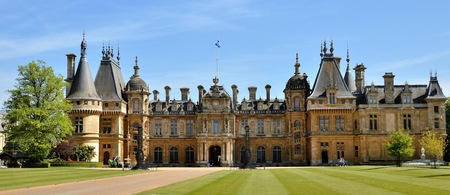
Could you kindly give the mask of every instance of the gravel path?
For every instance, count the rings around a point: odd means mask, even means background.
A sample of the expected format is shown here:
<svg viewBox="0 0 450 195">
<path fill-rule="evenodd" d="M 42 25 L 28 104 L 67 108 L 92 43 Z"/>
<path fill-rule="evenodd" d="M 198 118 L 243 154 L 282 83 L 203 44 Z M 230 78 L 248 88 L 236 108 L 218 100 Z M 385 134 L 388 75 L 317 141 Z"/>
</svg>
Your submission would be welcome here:
<svg viewBox="0 0 450 195">
<path fill-rule="evenodd" d="M 22 194 L 62 194 L 66 195 L 89 194 L 105 194 L 109 195 L 124 194 L 133 194 L 167 185 L 178 182 L 198 177 L 222 170 L 229 170 L 229 168 L 158 168 L 158 171 L 140 174 L 116 177 L 67 183 L 54 185 L 41 186 L 4 191 L 0 191 L 0 195 L 5 194 L 11 195 L 16 194 L 24 195 Z"/>
</svg>

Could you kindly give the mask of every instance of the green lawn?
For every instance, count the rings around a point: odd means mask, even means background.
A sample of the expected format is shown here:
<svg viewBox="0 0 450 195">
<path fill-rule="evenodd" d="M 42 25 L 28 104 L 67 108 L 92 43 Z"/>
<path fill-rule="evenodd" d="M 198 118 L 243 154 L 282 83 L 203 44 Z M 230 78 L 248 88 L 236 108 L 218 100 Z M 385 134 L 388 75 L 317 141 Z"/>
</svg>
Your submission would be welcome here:
<svg viewBox="0 0 450 195">
<path fill-rule="evenodd" d="M 349 166 L 347 167 L 311 167 L 257 170 L 245 170 L 223 171 L 187 181 L 159 188 L 141 194 L 255 194 L 259 195 L 266 194 L 274 194 L 278 195 L 287 194 L 450 194 L 450 167 L 442 167 L 439 169 L 433 169 L 422 167 L 356 166 Z"/>
<path fill-rule="evenodd" d="M 68 167 L 56 167 L 54 168 L 21 168 L 23 169 L 16 168 L 0 169 L 0 191 L 5 190 L 19 188 L 24 188 L 28 187 L 45 185 L 56 184 L 93 179 L 112 177 L 143 173 L 144 172 L 138 171 L 125 171 L 105 169 L 80 168 Z"/>
</svg>

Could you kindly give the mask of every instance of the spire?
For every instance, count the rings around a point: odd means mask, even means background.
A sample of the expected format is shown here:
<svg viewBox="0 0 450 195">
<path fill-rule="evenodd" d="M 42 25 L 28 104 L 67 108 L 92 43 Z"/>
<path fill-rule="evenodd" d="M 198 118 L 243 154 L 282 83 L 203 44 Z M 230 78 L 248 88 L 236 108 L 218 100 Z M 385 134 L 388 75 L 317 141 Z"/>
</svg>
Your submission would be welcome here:
<svg viewBox="0 0 450 195">
<path fill-rule="evenodd" d="M 294 66 L 295 66 L 295 75 L 296 75 L 300 74 L 299 69 L 300 65 L 298 61 L 298 53 L 296 53 L 296 62 Z"/>
<path fill-rule="evenodd" d="M 100 96 L 98 94 L 91 75 L 88 60 L 86 54 L 87 44 L 85 38 L 85 34 L 83 31 L 83 39 L 81 43 L 81 57 L 77 69 L 76 73 L 73 79 L 73 82 L 71 86 L 70 91 L 67 95 L 67 99 L 72 100 L 87 99 L 96 100 L 100 100 Z"/>
<path fill-rule="evenodd" d="M 138 69 L 139 71 L 138 60 L 138 56 L 136 56 L 134 70 L 135 71 L 133 76 L 139 76 Z"/>
<path fill-rule="evenodd" d="M 347 46 L 347 56 L 346 60 L 347 64 L 347 70 L 349 68 L 349 64 L 350 60 L 349 55 L 348 44 Z"/>
</svg>

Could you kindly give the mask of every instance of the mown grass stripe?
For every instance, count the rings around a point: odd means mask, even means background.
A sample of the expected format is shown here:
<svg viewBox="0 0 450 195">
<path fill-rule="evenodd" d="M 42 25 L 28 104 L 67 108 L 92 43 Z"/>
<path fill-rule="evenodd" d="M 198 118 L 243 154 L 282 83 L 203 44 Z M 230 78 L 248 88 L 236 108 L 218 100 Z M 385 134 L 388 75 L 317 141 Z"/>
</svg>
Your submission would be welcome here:
<svg viewBox="0 0 450 195">
<path fill-rule="evenodd" d="M 397 170 L 393 170 L 386 172 L 379 172 L 367 171 L 356 169 L 352 167 L 348 168 L 341 167 L 337 167 L 334 169 L 309 169 L 309 171 L 326 175 L 337 178 L 335 180 L 348 180 L 388 190 L 392 192 L 404 193 L 413 194 L 430 194 L 428 193 L 435 194 L 448 193 L 449 187 L 441 182 L 437 182 L 430 179 L 423 179 L 416 177 L 407 176 L 395 174 L 390 174 Z M 411 188 L 414 183 L 414 191 L 411 191 Z"/>
</svg>

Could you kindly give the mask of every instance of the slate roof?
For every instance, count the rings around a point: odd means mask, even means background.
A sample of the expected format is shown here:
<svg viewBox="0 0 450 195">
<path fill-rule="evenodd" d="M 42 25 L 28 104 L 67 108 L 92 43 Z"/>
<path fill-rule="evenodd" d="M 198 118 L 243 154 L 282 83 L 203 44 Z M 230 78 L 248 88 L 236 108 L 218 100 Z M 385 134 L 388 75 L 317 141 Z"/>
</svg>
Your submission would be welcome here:
<svg viewBox="0 0 450 195">
<path fill-rule="evenodd" d="M 347 98 L 354 97 L 345 82 L 339 70 L 339 63 L 340 57 L 334 57 L 332 53 L 326 53 L 322 59 L 319 70 L 314 83 L 312 95 L 311 93 L 310 98 L 326 97 L 326 90 L 330 88 L 337 89 L 336 96 L 338 98 Z"/>
<path fill-rule="evenodd" d="M 355 92 L 356 90 L 356 86 L 355 81 L 352 76 L 351 71 L 348 63 L 347 66 L 346 72 L 344 76 L 344 80 L 347 86 L 351 92 Z"/>
<path fill-rule="evenodd" d="M 71 100 L 79 99 L 90 100 L 100 100 L 100 96 L 98 94 L 91 75 L 86 51 L 87 45 L 84 36 L 81 45 L 81 56 L 75 76 L 71 85 L 70 91 L 67 95 L 66 99 Z"/>
</svg>

